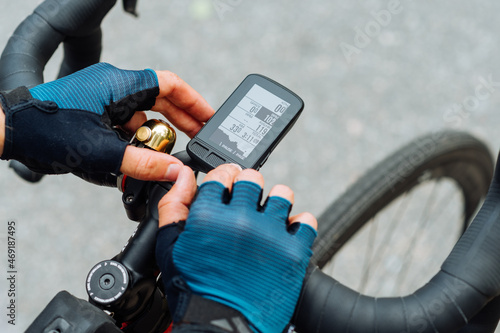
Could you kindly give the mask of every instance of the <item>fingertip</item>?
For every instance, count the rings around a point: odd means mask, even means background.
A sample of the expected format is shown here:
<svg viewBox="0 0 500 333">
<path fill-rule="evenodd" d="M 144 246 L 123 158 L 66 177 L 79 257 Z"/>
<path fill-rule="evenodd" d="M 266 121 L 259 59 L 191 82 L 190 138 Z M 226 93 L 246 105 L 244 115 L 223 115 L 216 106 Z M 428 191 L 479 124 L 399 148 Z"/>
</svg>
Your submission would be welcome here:
<svg viewBox="0 0 500 333">
<path fill-rule="evenodd" d="M 180 175 L 182 168 L 182 166 L 178 164 L 174 163 L 168 166 L 165 175 L 165 179 L 168 180 L 172 181 L 177 180 Z"/>
<path fill-rule="evenodd" d="M 203 182 L 216 181 L 221 183 L 227 188 L 231 189 L 233 183 L 235 179 L 242 170 L 240 166 L 235 164 L 224 164 L 210 171 L 204 178 Z"/>
<path fill-rule="evenodd" d="M 269 197 L 276 196 L 281 197 L 287 200 L 293 205 L 294 203 L 294 193 L 291 189 L 291 188 L 285 185 L 278 184 L 278 185 L 273 186 L 273 187 L 269 193 Z"/>
<path fill-rule="evenodd" d="M 192 186 L 196 187 L 196 178 L 192 169 L 186 166 L 182 165 L 178 165 L 179 169 L 178 176 L 177 174 L 176 182 L 179 182 L 190 181 L 194 184 Z"/>
<path fill-rule="evenodd" d="M 240 171 L 240 172 L 243 171 L 242 167 L 239 165 L 235 163 L 230 163 L 227 165 L 234 167 Z"/>
<path fill-rule="evenodd" d="M 317 219 L 310 213 L 308 212 L 304 212 L 290 217 L 289 222 L 290 225 L 294 223 L 300 223 L 305 224 L 310 226 L 315 230 L 317 231 L 318 227 Z"/>
<path fill-rule="evenodd" d="M 235 177 L 235 182 L 242 181 L 247 181 L 252 182 L 258 184 L 262 189 L 264 186 L 264 179 L 261 173 L 255 170 L 251 169 L 246 169 L 242 171 Z"/>
</svg>

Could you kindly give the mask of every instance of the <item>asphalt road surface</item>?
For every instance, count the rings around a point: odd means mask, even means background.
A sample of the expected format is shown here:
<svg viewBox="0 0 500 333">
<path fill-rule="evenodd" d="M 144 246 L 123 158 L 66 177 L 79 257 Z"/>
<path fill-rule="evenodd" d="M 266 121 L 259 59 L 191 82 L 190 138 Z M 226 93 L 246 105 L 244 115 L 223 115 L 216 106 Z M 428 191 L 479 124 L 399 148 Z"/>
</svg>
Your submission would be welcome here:
<svg viewBox="0 0 500 333">
<path fill-rule="evenodd" d="M 500 22 L 497 18 L 500 8 L 498 1 L 477 2 L 450 0 L 436 2 L 400 0 L 341 1 L 257 0 L 183 0 L 147 1 L 138 1 L 139 19 L 125 14 L 118 3 L 103 22 L 104 48 L 102 60 L 127 69 L 167 69 L 176 73 L 202 94 L 216 109 L 248 73 L 262 73 L 289 87 L 304 99 L 306 108 L 296 125 L 271 156 L 262 170 L 267 182 L 266 191 L 275 183 L 286 183 L 296 191 L 294 213 L 307 210 L 317 215 L 368 168 L 401 145 L 419 135 L 445 128 L 467 131 L 486 141 L 494 153 L 499 149 L 500 103 Z M 1 197 L 0 204 L 0 332 L 22 332 L 57 292 L 64 289 L 81 298 L 86 298 L 84 282 L 89 269 L 96 263 L 117 254 L 137 224 L 127 220 L 121 204 L 121 194 L 115 189 L 95 187 L 69 175 L 45 177 L 38 185 L 28 184 L 14 175 L 5 161 L 0 166 Z M 8 325 L 6 317 L 7 291 L 7 223 L 15 220 L 17 273 L 16 278 L 16 326 Z M 39 4 L 38 0 L 9 1 L 0 0 L 0 45 L 4 46 L 13 29 Z M 46 68 L 45 81 L 54 79 L 61 56 L 59 51 Z M 187 139 L 180 135 L 175 151 L 184 149 Z"/>
</svg>

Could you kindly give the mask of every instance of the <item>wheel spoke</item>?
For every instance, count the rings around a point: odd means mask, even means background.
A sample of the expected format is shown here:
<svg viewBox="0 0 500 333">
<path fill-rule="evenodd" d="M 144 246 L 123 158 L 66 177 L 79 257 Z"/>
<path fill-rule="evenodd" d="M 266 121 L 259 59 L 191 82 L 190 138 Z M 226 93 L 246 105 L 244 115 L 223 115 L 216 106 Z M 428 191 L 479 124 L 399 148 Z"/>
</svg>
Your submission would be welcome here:
<svg viewBox="0 0 500 333">
<path fill-rule="evenodd" d="M 325 272 L 332 276 L 340 270 L 345 270 L 346 260 L 360 268 L 356 284 L 351 278 L 350 285 L 361 293 L 376 296 L 390 296 L 383 294 L 398 295 L 410 292 L 427 272 L 437 268 L 428 269 L 425 264 L 416 261 L 419 249 L 426 246 L 433 252 L 440 248 L 439 239 L 421 239 L 427 235 L 432 235 L 432 226 L 444 222 L 443 217 L 456 219 L 457 212 L 449 216 L 451 210 L 458 201 L 462 206 L 461 193 L 455 184 L 450 185 L 446 182 L 442 182 L 438 179 L 432 179 L 406 192 L 367 222 L 364 226 L 339 252 L 324 268 Z M 343 259 L 343 252 L 347 252 L 354 247 L 357 254 L 352 260 Z M 362 266 L 357 266 L 354 262 L 362 262 Z M 417 209 L 419 217 L 413 218 Z M 404 239 L 399 238 L 405 234 Z"/>
<path fill-rule="evenodd" d="M 409 202 L 411 202 L 411 199 L 406 197 L 409 195 L 406 191 L 397 201 L 393 203 L 396 208 L 394 214 L 390 220 L 389 224 L 386 228 L 385 232 L 379 245 L 376 251 L 372 252 L 372 257 L 376 261 L 371 265 L 367 264 L 363 274 L 363 291 L 365 291 L 368 280 L 369 271 L 376 272 L 379 265 L 382 260 L 385 256 L 388 249 L 386 245 L 390 243 L 394 234 L 394 230 L 396 229 L 396 225 L 400 222 L 406 211 L 408 207 Z M 380 218 L 380 214 L 378 214 L 373 218 L 371 223 L 377 223 Z M 373 243 L 376 236 L 373 234 Z"/>
<path fill-rule="evenodd" d="M 463 199 L 459 190 L 456 186 L 447 189 L 440 197 L 433 206 L 434 208 L 431 214 L 432 216 L 432 220 L 436 223 L 444 223 L 451 220 L 454 221 L 460 221 L 461 223 L 465 223 L 464 220 L 463 210 L 457 209 L 453 209 L 452 205 L 453 206 L 457 204 L 458 202 L 461 207 L 463 204 Z M 414 277 L 411 281 L 411 283 L 406 283 L 406 285 L 411 286 L 415 286 L 418 282 L 415 274 Z M 461 233 L 462 230 L 458 229 L 454 231 L 458 234 L 454 235 L 442 235 L 444 236 L 453 237 L 458 239 L 458 237 Z M 440 249 L 440 253 L 443 257 L 449 253 L 446 252 Z M 424 243 L 425 239 L 422 239 L 422 237 L 418 237 L 421 243 Z M 425 234 L 422 227 L 420 235 Z M 441 184 L 441 189 L 443 186 L 445 184 Z"/>
<path fill-rule="evenodd" d="M 412 267 L 413 261 L 413 250 L 415 249 L 415 245 L 418 240 L 422 230 L 426 229 L 428 224 L 429 224 L 431 212 L 434 209 L 427 209 L 427 207 L 435 208 L 435 198 L 437 194 L 436 188 L 438 187 L 440 180 L 433 182 L 431 192 L 428 197 L 420 218 L 417 223 L 417 228 L 414 229 L 409 246 L 407 248 L 405 253 L 403 257 L 403 265 L 399 275 L 398 274 L 397 283 L 394 285 L 398 288 L 397 292 L 402 293 L 401 286 L 403 286 L 409 271 L 409 267 Z"/>
<path fill-rule="evenodd" d="M 372 256 L 374 247 L 377 230 L 377 225 L 376 216 L 370 221 L 368 223 L 369 231 L 369 235 L 365 253 L 364 263 L 363 263 L 362 267 L 365 267 L 360 280 L 359 289 L 360 293 L 364 293 L 370 274 L 371 263 L 374 259 Z"/>
</svg>

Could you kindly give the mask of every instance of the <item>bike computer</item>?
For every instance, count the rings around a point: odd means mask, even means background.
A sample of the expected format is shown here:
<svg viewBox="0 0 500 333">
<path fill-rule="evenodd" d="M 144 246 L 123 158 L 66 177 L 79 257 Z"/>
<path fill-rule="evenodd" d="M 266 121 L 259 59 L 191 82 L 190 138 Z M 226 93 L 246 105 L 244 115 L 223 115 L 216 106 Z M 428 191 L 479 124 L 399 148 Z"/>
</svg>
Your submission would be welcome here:
<svg viewBox="0 0 500 333">
<path fill-rule="evenodd" d="M 265 162 L 272 151 L 293 125 L 302 111 L 304 106 L 302 99 L 288 89 L 263 75 L 252 74 L 246 77 L 243 81 L 198 133 L 188 144 L 186 149 L 191 158 L 203 167 L 203 171 L 207 171 L 225 163 L 235 163 L 244 168 L 252 168 L 258 170 Z"/>
</svg>

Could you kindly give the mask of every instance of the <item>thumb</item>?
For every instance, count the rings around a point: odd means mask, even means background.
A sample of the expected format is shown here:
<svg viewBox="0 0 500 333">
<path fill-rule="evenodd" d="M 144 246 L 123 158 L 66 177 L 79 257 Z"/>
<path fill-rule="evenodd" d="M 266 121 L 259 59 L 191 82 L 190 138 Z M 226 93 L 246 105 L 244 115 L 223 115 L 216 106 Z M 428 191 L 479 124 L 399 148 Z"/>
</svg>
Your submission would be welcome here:
<svg viewBox="0 0 500 333">
<path fill-rule="evenodd" d="M 187 219 L 189 212 L 189 207 L 196 193 L 197 188 L 196 179 L 193 172 L 189 167 L 183 166 L 178 175 L 176 182 L 172 188 L 160 201 L 158 205 L 159 219 L 159 227 L 160 227 Z"/>
<path fill-rule="evenodd" d="M 128 145 L 126 148 L 120 169 L 122 173 L 139 180 L 173 181 L 177 179 L 178 174 L 183 164 L 176 158 L 167 154 L 158 152 L 148 149 L 140 148 Z"/>
</svg>

